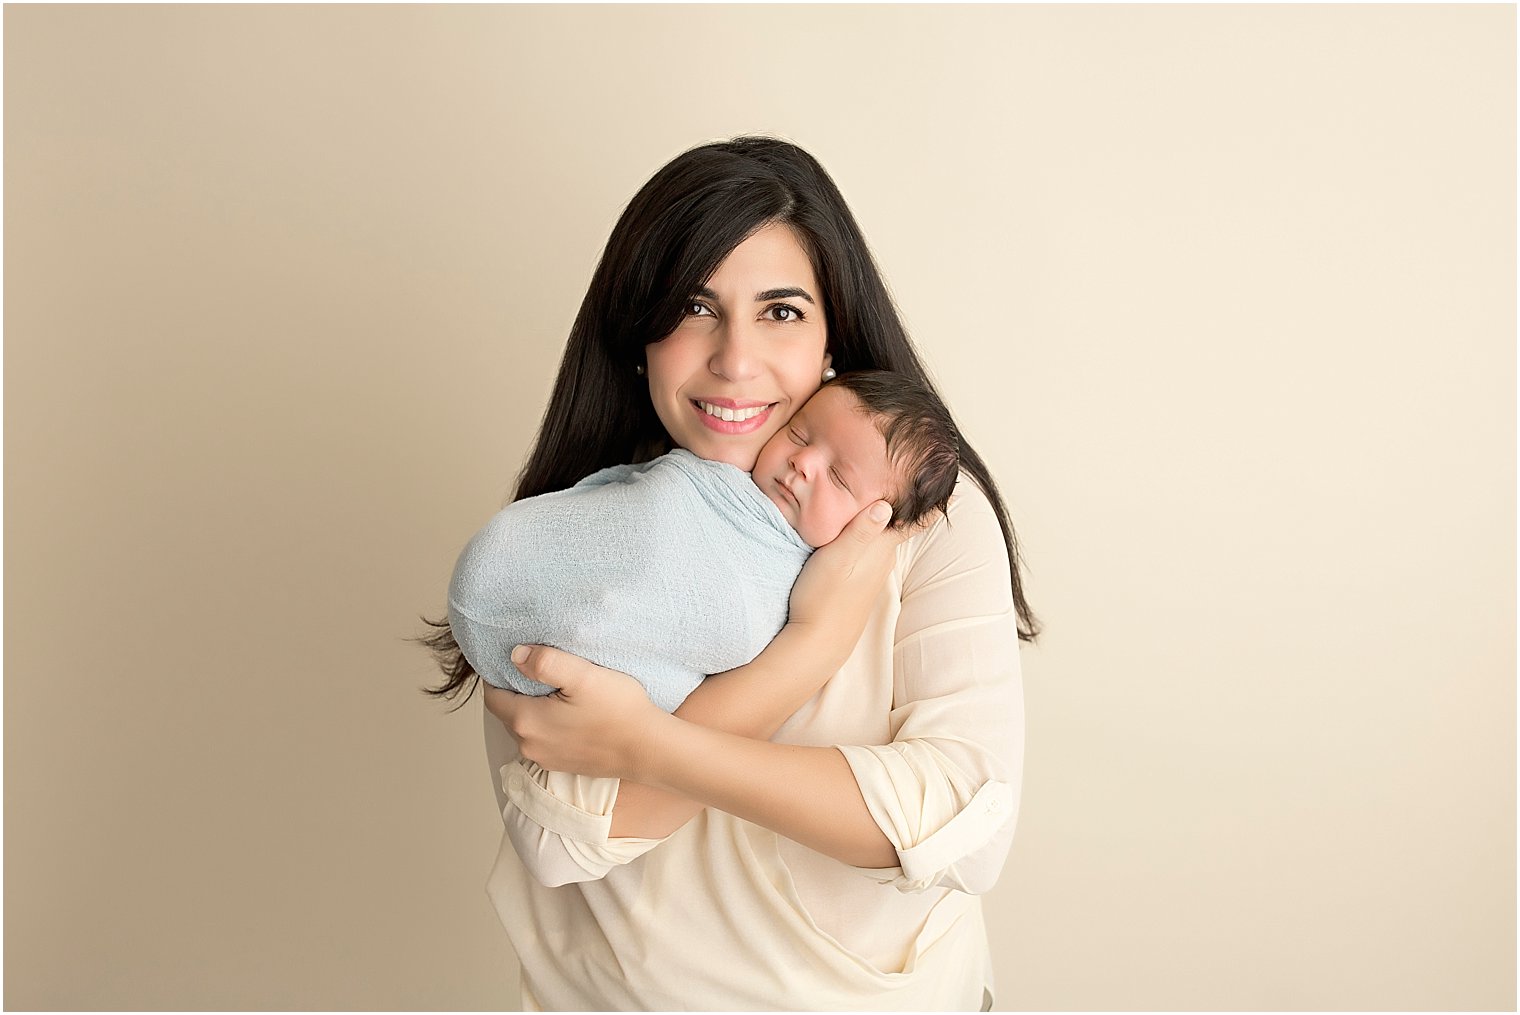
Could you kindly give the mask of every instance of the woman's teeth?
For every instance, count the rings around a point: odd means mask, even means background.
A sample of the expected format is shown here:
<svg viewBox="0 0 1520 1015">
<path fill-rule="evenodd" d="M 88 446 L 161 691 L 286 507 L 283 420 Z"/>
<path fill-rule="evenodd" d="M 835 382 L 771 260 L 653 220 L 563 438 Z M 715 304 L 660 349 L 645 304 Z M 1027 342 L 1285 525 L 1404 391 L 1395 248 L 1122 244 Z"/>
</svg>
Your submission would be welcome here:
<svg viewBox="0 0 1520 1015">
<path fill-rule="evenodd" d="M 707 414 L 725 421 L 744 421 L 759 415 L 769 409 L 768 405 L 757 406 L 741 409 L 736 409 L 721 407 L 697 400 L 696 404 Z"/>
</svg>

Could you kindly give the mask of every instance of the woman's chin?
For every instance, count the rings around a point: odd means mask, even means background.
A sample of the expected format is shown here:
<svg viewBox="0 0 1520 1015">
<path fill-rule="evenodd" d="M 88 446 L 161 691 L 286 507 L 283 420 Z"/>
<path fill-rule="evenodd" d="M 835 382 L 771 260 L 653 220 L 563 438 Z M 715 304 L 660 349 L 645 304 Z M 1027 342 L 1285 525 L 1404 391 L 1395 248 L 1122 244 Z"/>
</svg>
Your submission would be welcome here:
<svg viewBox="0 0 1520 1015">
<path fill-rule="evenodd" d="M 698 442 L 693 441 L 686 449 L 702 459 L 729 464 L 747 473 L 753 471 L 760 449 L 760 445 L 747 446 L 727 441 L 714 442 L 710 441 Z"/>
<path fill-rule="evenodd" d="M 758 448 L 756 452 L 747 455 L 737 455 L 720 458 L 713 460 L 723 461 L 734 466 L 744 472 L 748 473 L 752 472 L 755 466 L 758 454 Z"/>
</svg>

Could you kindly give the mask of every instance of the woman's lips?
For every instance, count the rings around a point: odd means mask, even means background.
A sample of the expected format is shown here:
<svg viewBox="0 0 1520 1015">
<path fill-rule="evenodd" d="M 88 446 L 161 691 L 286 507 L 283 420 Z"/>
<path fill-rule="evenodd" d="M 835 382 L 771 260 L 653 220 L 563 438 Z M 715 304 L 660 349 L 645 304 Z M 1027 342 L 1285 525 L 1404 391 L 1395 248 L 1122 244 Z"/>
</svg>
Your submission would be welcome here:
<svg viewBox="0 0 1520 1015">
<path fill-rule="evenodd" d="M 689 400 L 689 405 L 707 428 L 715 432 L 727 435 L 738 435 L 751 433 L 760 429 L 765 425 L 777 403 L 751 403 L 750 408 L 757 404 L 766 404 L 764 410 L 750 419 L 727 421 L 709 414 L 694 400 Z M 715 400 L 708 403 L 727 408 L 736 407 L 726 404 L 730 400 Z"/>
</svg>

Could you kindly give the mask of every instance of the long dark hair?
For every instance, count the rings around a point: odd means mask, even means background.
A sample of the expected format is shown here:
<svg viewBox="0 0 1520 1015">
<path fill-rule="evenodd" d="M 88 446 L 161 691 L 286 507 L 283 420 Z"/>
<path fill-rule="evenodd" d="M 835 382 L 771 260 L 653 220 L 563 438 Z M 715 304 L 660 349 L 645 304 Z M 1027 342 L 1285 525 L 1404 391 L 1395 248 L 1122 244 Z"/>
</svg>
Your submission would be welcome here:
<svg viewBox="0 0 1520 1015">
<path fill-rule="evenodd" d="M 906 374 L 934 391 L 860 230 L 837 187 L 816 159 L 788 141 L 762 136 L 745 136 L 692 148 L 665 165 L 634 196 L 615 225 L 570 332 L 556 382 L 531 452 L 519 475 L 513 501 L 568 488 L 596 470 L 616 464 L 645 461 L 672 449 L 636 367 L 644 361 L 644 348 L 675 331 L 693 294 L 745 238 L 767 223 L 785 223 L 795 231 L 807 251 L 823 297 L 829 352 L 837 372 L 877 369 Z M 996 512 L 1006 545 L 1020 640 L 1034 642 L 1040 627 L 1023 596 L 1017 540 L 1004 502 L 983 460 L 969 445 L 961 443 L 961 467 L 984 492 Z M 448 680 L 426 694 L 471 697 L 479 677 L 459 650 L 445 619 L 427 622 L 436 631 L 420 640 L 432 650 Z"/>
</svg>

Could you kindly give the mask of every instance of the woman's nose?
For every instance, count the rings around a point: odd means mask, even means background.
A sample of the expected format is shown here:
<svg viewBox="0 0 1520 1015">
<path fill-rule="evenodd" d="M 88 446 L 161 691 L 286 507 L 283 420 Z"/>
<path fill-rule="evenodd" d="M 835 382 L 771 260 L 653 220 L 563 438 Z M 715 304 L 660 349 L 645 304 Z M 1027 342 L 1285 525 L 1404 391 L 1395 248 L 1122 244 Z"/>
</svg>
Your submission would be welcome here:
<svg viewBox="0 0 1520 1015">
<path fill-rule="evenodd" d="M 717 332 L 717 345 L 709 362 L 711 372 L 730 381 L 744 381 L 752 379 L 761 373 L 761 362 L 759 356 L 758 337 L 745 322 L 724 322 Z"/>
</svg>

